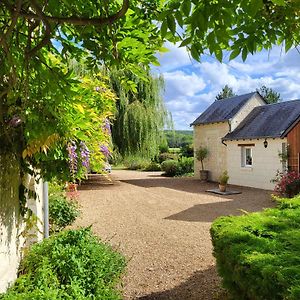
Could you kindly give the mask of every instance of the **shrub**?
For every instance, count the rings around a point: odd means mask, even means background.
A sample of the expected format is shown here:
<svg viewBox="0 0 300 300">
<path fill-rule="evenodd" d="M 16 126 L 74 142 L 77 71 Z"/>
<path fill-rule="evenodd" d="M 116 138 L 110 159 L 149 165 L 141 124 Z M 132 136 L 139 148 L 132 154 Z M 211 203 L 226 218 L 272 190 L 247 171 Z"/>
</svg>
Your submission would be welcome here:
<svg viewBox="0 0 300 300">
<path fill-rule="evenodd" d="M 284 199 L 280 201 L 277 208 L 271 209 L 267 209 L 262 212 L 249 214 L 237 217 L 221 217 L 214 222 L 211 228 L 211 233 L 214 250 L 214 255 L 217 261 L 217 266 L 219 273 L 223 278 L 223 284 L 232 294 L 235 299 L 268 300 L 286 299 L 293 300 L 300 299 L 300 261 L 299 257 L 300 249 L 300 196 L 290 199 Z"/>
<path fill-rule="evenodd" d="M 204 169 L 204 160 L 208 157 L 209 153 L 209 151 L 207 147 L 201 146 L 196 150 L 195 156 L 196 155 L 197 160 L 201 162 L 201 167 L 203 171 Z"/>
<path fill-rule="evenodd" d="M 65 231 L 33 246 L 28 254 L 21 263 L 21 275 L 7 293 L 0 296 L 1 300 L 38 300 L 42 299 L 53 300 L 62 300 L 66 299 L 73 300 L 94 300 L 111 299 L 109 300 L 121 299 L 120 294 L 115 287 L 125 266 L 125 259 L 118 253 L 113 251 L 111 247 L 101 242 L 91 233 L 90 229 L 75 230 Z"/>
<path fill-rule="evenodd" d="M 194 171 L 194 159 L 191 157 L 182 157 L 179 162 L 179 167 L 177 176 L 178 175 L 182 175 L 186 174 L 191 173 Z"/>
<path fill-rule="evenodd" d="M 178 174 L 179 165 L 178 161 L 172 160 L 165 160 L 161 165 L 161 169 L 166 173 L 163 173 L 167 176 L 174 176 Z"/>
<path fill-rule="evenodd" d="M 144 171 L 161 171 L 161 167 L 160 164 L 159 164 L 155 162 L 150 162 L 144 169 Z"/>
<path fill-rule="evenodd" d="M 276 174 L 276 178 L 273 181 L 277 183 L 274 190 L 278 195 L 290 198 L 300 193 L 300 175 L 296 172 L 293 171 L 285 173 L 280 173 L 280 172 Z"/>
<path fill-rule="evenodd" d="M 80 213 L 79 208 L 77 202 L 73 201 L 67 200 L 63 194 L 54 193 L 49 195 L 49 214 L 50 232 L 56 232 L 61 230 L 67 226 L 72 224 L 79 215 Z"/>
<path fill-rule="evenodd" d="M 124 163 L 125 167 L 129 170 L 141 170 L 145 168 L 149 163 L 149 160 L 145 159 L 146 158 L 136 157 L 126 157 L 128 158 L 124 159 Z"/>
<path fill-rule="evenodd" d="M 177 154 L 167 153 L 161 153 L 158 158 L 158 162 L 161 164 L 163 162 L 167 160 L 178 160 L 178 156 Z"/>
<path fill-rule="evenodd" d="M 194 155 L 194 150 L 193 145 L 190 145 L 186 144 L 188 145 L 183 145 L 181 148 L 181 155 L 185 157 L 193 157 Z"/>
</svg>

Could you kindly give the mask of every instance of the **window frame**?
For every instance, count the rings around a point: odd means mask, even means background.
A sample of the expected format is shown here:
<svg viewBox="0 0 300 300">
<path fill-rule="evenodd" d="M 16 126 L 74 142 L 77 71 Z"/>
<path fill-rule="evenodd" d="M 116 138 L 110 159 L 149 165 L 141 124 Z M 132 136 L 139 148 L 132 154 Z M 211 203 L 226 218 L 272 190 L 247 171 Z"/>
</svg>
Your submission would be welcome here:
<svg viewBox="0 0 300 300">
<path fill-rule="evenodd" d="M 241 157 L 242 155 L 241 163 L 241 167 L 244 168 L 252 168 L 253 166 L 253 147 L 248 146 L 244 146 L 242 147 L 241 148 Z M 247 163 L 247 152 L 248 152 L 250 151 L 251 164 Z"/>
</svg>

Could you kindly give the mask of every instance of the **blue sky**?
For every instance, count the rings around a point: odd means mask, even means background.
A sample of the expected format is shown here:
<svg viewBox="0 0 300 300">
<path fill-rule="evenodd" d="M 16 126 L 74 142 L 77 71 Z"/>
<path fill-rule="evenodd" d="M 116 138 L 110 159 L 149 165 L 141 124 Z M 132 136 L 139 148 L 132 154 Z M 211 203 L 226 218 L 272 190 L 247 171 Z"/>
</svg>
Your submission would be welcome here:
<svg viewBox="0 0 300 300">
<path fill-rule="evenodd" d="M 280 93 L 284 101 L 300 98 L 300 54 L 294 49 L 285 54 L 280 47 L 275 47 L 270 51 L 263 51 L 252 56 L 250 55 L 244 63 L 239 57 L 232 61 L 225 60 L 223 64 L 219 63 L 216 59 L 208 55 L 203 55 L 201 63 L 192 60 L 185 48 L 179 48 L 175 45 L 169 43 L 165 45 L 170 51 L 167 53 L 159 54 L 160 67 L 154 68 L 154 71 L 163 74 L 165 81 L 165 90 L 164 97 L 167 108 L 172 114 L 175 128 L 185 130 L 190 129 L 189 124 L 214 101 L 215 97 L 227 83 L 231 87 L 237 95 L 254 91 L 259 87 L 265 85 Z"/>
</svg>

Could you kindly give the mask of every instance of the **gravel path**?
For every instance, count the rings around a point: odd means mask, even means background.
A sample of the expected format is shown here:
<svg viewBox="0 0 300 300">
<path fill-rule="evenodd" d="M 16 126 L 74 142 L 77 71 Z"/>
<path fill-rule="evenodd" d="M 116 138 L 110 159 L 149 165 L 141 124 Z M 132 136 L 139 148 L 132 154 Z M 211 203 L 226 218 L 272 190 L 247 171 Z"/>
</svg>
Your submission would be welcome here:
<svg viewBox="0 0 300 300">
<path fill-rule="evenodd" d="M 82 217 L 76 221 L 76 226 L 87 226 L 92 224 L 93 231 L 103 239 L 118 248 L 128 258 L 128 266 L 124 279 L 123 294 L 125 299 L 134 299 L 147 300 L 162 299 L 182 300 L 189 299 L 200 300 L 223 299 L 219 278 L 216 272 L 209 231 L 212 222 L 217 216 L 232 214 L 241 214 L 240 210 L 255 211 L 274 205 L 270 199 L 270 192 L 251 188 L 229 187 L 239 191 L 243 194 L 228 196 L 221 196 L 205 193 L 208 188 L 216 188 L 216 184 L 201 182 L 192 178 L 164 178 L 157 172 L 147 172 L 125 171 L 113 171 L 114 185 L 97 184 L 82 186 L 84 190 L 80 191 L 80 201 L 82 208 Z"/>
</svg>

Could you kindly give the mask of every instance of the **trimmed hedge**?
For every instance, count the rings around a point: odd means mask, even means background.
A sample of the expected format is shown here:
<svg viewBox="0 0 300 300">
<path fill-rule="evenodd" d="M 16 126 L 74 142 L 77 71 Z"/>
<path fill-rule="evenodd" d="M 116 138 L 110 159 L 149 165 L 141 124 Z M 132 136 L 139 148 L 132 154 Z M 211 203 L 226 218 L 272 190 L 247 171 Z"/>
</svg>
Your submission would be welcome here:
<svg viewBox="0 0 300 300">
<path fill-rule="evenodd" d="M 261 212 L 235 217 L 231 216 L 218 218 L 213 224 L 211 228 L 211 235 L 214 248 L 214 256 L 216 256 L 218 272 L 223 278 L 224 287 L 230 291 L 234 299 L 269 300 L 286 299 L 293 300 L 300 299 L 300 196 L 290 199 L 283 199 L 278 203 L 278 207 L 273 209 L 267 209 Z"/>
<path fill-rule="evenodd" d="M 39 300 L 43 299 L 52 300 L 102 300 L 106 299 L 113 300 L 121 299 L 121 295 L 115 288 L 124 269 L 125 265 L 125 259 L 118 253 L 112 250 L 110 246 L 101 242 L 92 234 L 90 228 L 85 229 L 64 231 L 45 240 L 38 244 L 34 244 L 31 249 L 22 262 L 20 268 L 21 274 L 12 287 L 4 294 L 0 295 L 0 300 Z"/>
</svg>

